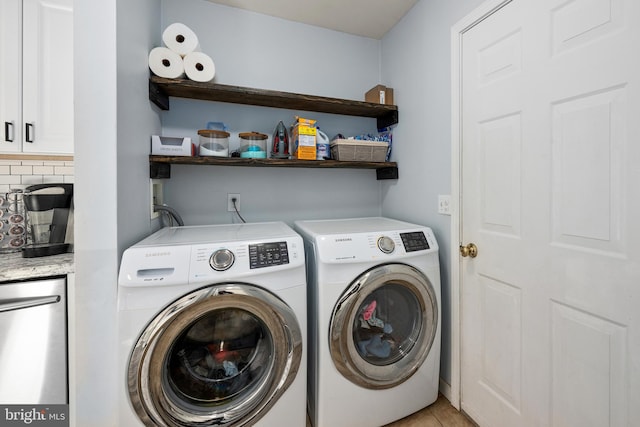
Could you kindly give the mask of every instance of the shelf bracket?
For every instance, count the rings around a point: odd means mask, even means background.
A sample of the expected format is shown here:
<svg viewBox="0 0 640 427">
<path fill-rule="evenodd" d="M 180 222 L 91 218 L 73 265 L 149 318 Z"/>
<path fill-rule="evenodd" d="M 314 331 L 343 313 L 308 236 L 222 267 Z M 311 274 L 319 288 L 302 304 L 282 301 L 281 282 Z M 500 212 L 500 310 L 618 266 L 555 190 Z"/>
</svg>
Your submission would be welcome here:
<svg viewBox="0 0 640 427">
<path fill-rule="evenodd" d="M 399 121 L 398 114 L 398 110 L 392 111 L 385 114 L 377 118 L 377 129 L 380 130 L 384 128 L 389 127 L 398 123 Z"/>
<path fill-rule="evenodd" d="M 382 168 L 376 169 L 376 179 L 379 180 L 398 179 L 398 168 L 396 167 L 386 167 Z"/>
<path fill-rule="evenodd" d="M 160 88 L 156 83 L 149 79 L 149 99 L 157 106 L 162 110 L 169 111 L 169 98 Z"/>
<path fill-rule="evenodd" d="M 150 162 L 150 179 L 169 179 L 171 176 L 171 163 Z"/>
</svg>

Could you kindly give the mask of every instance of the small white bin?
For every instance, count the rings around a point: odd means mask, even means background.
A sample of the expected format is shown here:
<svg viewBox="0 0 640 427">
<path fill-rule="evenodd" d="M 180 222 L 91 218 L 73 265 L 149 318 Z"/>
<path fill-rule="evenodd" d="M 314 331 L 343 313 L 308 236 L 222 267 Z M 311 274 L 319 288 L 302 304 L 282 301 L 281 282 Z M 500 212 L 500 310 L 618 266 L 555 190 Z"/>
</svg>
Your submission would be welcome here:
<svg viewBox="0 0 640 427">
<path fill-rule="evenodd" d="M 191 156 L 195 155 L 195 147 L 190 137 L 169 137 L 154 135 L 151 136 L 151 154 L 154 155 L 179 156 Z"/>
</svg>

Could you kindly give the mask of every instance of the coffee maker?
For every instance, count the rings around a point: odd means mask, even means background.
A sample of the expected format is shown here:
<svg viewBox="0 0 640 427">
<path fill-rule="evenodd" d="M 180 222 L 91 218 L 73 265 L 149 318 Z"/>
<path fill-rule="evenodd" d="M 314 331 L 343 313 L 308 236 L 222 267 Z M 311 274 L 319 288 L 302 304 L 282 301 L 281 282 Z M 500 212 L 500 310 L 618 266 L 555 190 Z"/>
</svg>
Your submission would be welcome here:
<svg viewBox="0 0 640 427">
<path fill-rule="evenodd" d="M 60 254 L 72 251 L 73 235 L 73 184 L 36 184 L 26 188 L 23 196 L 26 213 L 27 243 L 22 250 L 23 257 L 28 258 Z"/>
</svg>

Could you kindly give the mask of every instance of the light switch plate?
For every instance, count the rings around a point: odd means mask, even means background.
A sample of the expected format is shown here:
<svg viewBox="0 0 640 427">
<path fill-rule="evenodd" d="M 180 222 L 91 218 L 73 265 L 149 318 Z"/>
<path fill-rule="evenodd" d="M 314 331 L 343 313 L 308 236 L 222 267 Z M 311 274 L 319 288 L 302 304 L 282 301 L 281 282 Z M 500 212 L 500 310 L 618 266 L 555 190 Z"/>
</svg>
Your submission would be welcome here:
<svg viewBox="0 0 640 427">
<path fill-rule="evenodd" d="M 451 215 L 450 204 L 451 195 L 439 195 L 438 198 L 438 213 L 440 214 L 447 215 Z"/>
</svg>

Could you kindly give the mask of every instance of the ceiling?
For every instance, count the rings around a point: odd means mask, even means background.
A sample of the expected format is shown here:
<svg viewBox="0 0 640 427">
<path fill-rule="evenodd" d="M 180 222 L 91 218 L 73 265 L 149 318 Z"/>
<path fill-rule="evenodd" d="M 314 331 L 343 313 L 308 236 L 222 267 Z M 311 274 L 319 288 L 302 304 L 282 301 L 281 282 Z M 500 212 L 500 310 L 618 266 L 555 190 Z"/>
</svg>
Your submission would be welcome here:
<svg viewBox="0 0 640 427">
<path fill-rule="evenodd" d="M 258 0 L 208 0 L 214 3 L 225 5 L 315 26 L 380 40 L 419 0 Z"/>
</svg>

